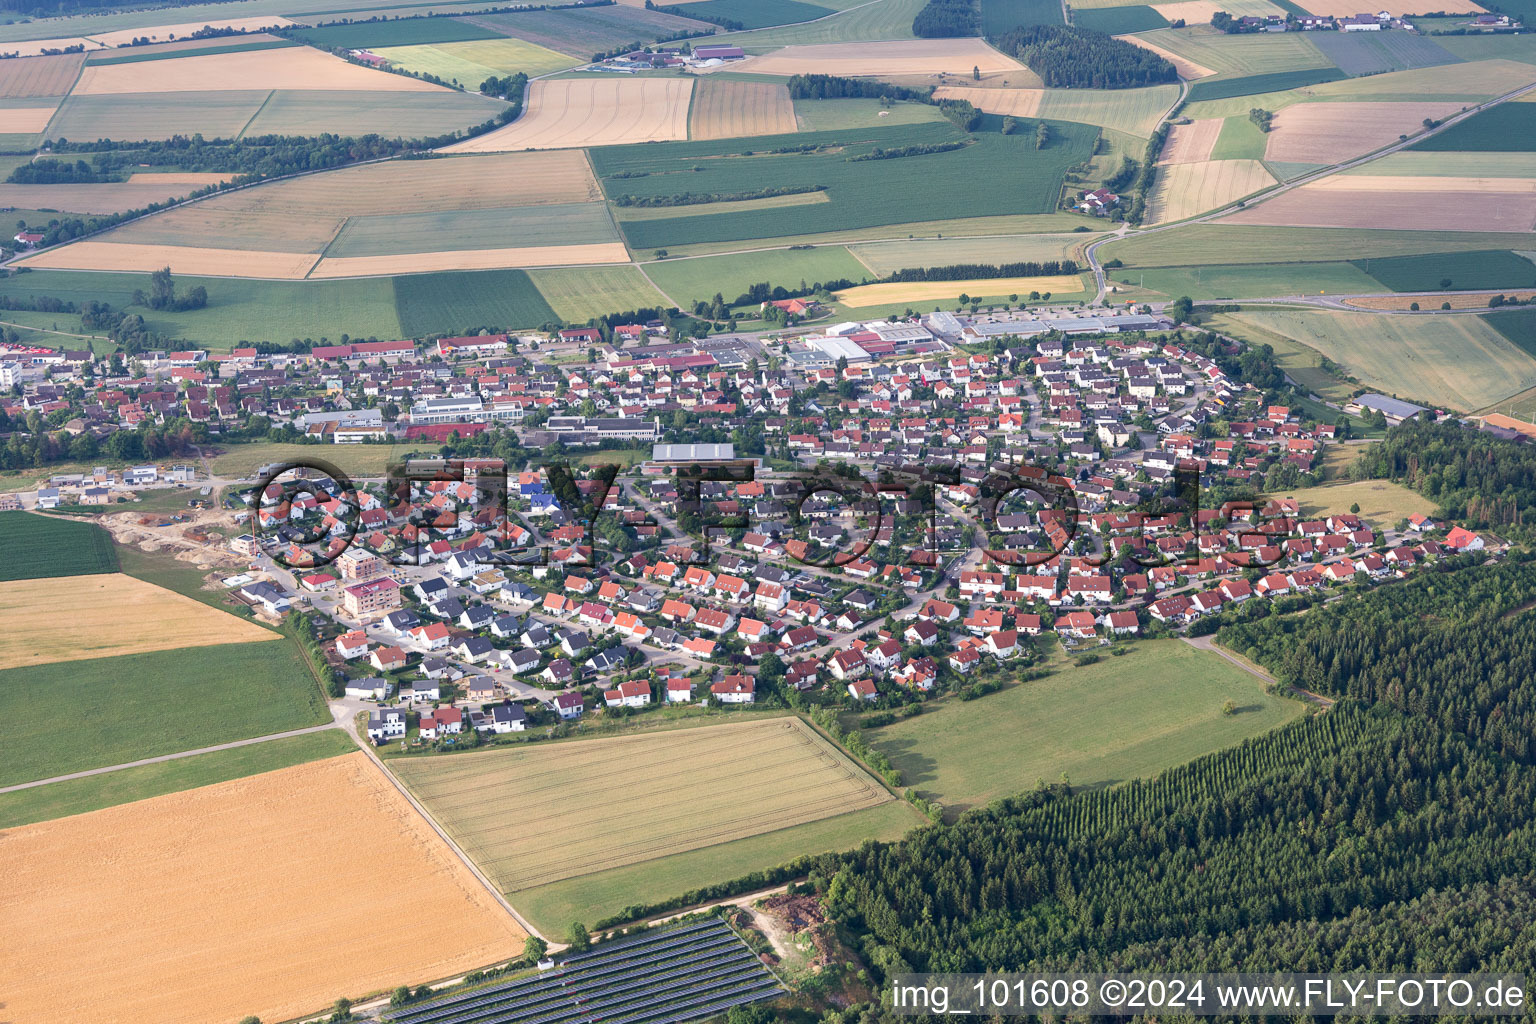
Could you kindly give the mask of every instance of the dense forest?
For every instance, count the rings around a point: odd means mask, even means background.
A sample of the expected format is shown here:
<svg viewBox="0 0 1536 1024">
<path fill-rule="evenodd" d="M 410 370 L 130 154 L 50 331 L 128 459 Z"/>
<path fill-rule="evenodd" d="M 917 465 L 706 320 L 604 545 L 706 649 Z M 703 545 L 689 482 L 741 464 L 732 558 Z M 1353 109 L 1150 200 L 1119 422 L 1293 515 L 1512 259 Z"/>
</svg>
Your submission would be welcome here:
<svg viewBox="0 0 1536 1024">
<path fill-rule="evenodd" d="M 1463 520 L 1469 528 L 1499 530 L 1518 535 L 1525 533 L 1524 516 L 1536 501 L 1536 447 L 1498 439 L 1489 433 L 1465 428 L 1455 421 L 1433 422 L 1411 420 L 1391 429 L 1383 440 L 1369 446 L 1349 470 L 1352 479 L 1388 479 L 1400 482 L 1438 503 L 1444 515 Z"/>
<path fill-rule="evenodd" d="M 980 13 L 978 0 L 928 0 L 927 4 L 917 13 L 912 23 L 913 35 L 922 38 L 956 37 L 975 36 L 980 35 Z"/>
<path fill-rule="evenodd" d="M 914 834 L 905 841 L 817 859 L 810 877 L 879 978 L 902 971 L 1045 970 L 1523 970 L 1536 954 L 1536 897 L 1536 617 L 1524 607 L 1536 597 L 1536 563 L 1522 560 L 1484 568 L 1463 561 L 1291 616 L 1276 615 L 1226 628 L 1221 638 L 1287 680 L 1340 700 L 1331 709 L 1148 780 L 1086 793 L 1056 783 Z M 880 1007 L 862 1006 L 827 1014 L 829 1024 L 897 1020 Z"/>
<path fill-rule="evenodd" d="M 1140 87 L 1177 81 L 1176 70 L 1170 62 L 1157 54 L 1100 32 L 1071 26 L 1041 24 L 1018 27 L 1002 35 L 995 43 L 1002 52 L 1017 57 L 1041 78 L 1047 87 L 1118 89 Z"/>
</svg>

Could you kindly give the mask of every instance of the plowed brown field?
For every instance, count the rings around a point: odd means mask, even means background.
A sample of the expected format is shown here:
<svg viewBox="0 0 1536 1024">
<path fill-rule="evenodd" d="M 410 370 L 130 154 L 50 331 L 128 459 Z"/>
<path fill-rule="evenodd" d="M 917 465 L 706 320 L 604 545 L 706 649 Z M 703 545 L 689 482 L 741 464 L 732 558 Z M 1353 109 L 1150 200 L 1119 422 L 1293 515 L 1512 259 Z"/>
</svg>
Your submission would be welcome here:
<svg viewBox="0 0 1536 1024">
<path fill-rule="evenodd" d="M 435 980 L 519 954 L 525 934 L 362 752 L 2 832 L 0 859 L 7 877 L 0 894 L 0 933 L 9 937 L 0 965 L 5 1021 L 23 1024 L 228 1024 L 250 1013 L 270 1022 L 320 1010 L 337 998 Z"/>
</svg>

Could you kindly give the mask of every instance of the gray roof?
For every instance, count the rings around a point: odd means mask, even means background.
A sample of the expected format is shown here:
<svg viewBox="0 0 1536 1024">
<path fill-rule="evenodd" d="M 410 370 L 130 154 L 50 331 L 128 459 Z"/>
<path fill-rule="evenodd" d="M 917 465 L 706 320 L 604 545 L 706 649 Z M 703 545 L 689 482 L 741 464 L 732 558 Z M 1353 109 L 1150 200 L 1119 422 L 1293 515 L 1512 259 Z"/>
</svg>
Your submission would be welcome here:
<svg viewBox="0 0 1536 1024">
<path fill-rule="evenodd" d="M 1355 402 L 1361 407 L 1379 411 L 1386 415 L 1404 419 L 1409 418 L 1420 412 L 1426 411 L 1424 407 L 1408 402 L 1375 393 L 1368 393 L 1356 397 Z"/>
</svg>

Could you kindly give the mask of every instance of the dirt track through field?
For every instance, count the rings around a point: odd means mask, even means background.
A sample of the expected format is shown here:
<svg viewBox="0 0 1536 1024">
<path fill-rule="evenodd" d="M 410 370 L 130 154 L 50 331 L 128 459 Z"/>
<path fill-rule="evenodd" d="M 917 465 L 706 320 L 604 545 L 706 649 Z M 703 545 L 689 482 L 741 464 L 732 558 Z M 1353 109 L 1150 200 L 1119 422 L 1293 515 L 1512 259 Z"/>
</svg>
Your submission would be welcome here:
<svg viewBox="0 0 1536 1024">
<path fill-rule="evenodd" d="M 739 723 L 429 758 L 391 761 L 391 768 L 488 875 L 509 892 L 605 869 L 710 846 L 890 801 L 891 795 L 799 718 L 777 717 Z"/>
<path fill-rule="evenodd" d="M 1197 163 L 1209 161 L 1225 121 L 1219 118 L 1196 120 L 1186 124 L 1172 126 L 1158 161 L 1161 164 L 1184 164 Z"/>
<path fill-rule="evenodd" d="M 164 92 L 203 92 L 237 90 L 351 90 L 447 93 L 448 89 L 418 79 L 361 67 L 314 48 L 296 47 L 200 55 L 143 62 L 89 65 L 85 68 L 75 89 L 75 95 L 97 95 Z"/>
<path fill-rule="evenodd" d="M 941 100 L 951 99 L 968 101 L 981 110 L 987 113 L 1019 117 L 1037 117 L 1044 93 L 1044 89 L 996 89 L 969 87 L 945 86 L 935 90 L 934 97 Z"/>
<path fill-rule="evenodd" d="M 531 84 L 524 113 L 517 121 L 488 133 L 443 148 L 445 153 L 485 153 L 531 149 L 554 149 L 687 139 L 692 79 L 619 79 L 542 79 Z"/>
<path fill-rule="evenodd" d="M 796 129 L 794 108 L 786 86 L 775 83 L 703 79 L 696 84 L 690 116 L 690 138 L 704 140 L 793 133 Z"/>
<path fill-rule="evenodd" d="M 335 999 L 434 980 L 519 954 L 525 935 L 361 751 L 335 758 L 0 833 L 0 856 L 9 882 L 0 892 L 0 932 L 27 940 L 9 944 L 0 971 L 6 1020 L 24 1024 L 226 1024 L 250 1013 L 272 1022 L 320 1010 Z"/>
<path fill-rule="evenodd" d="M 1464 104 L 1453 102 L 1340 102 L 1293 104 L 1275 113 L 1266 144 L 1265 159 L 1271 161 L 1322 164 L 1333 164 L 1357 157 L 1399 140 L 1399 136 L 1421 131 L 1424 118 L 1442 119 L 1459 111 Z"/>
<path fill-rule="evenodd" d="M 0 583 L 0 619 L 8 627 L 0 633 L 0 669 L 5 669 L 191 647 L 279 640 L 281 635 L 182 595 L 124 574 L 102 574 Z"/>
<path fill-rule="evenodd" d="M 303 278 L 318 259 L 314 254 L 238 250 L 86 240 L 41 252 L 22 261 L 23 265 L 40 268 L 136 272 L 147 273 L 167 265 L 176 274 L 297 280 Z"/>
</svg>

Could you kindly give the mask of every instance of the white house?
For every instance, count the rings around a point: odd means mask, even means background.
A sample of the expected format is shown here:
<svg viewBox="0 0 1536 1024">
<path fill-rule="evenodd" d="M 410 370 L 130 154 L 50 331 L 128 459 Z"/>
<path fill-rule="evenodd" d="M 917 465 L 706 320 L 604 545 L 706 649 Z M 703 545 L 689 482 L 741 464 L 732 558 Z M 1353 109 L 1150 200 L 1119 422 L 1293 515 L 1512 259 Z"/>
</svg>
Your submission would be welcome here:
<svg viewBox="0 0 1536 1024">
<path fill-rule="evenodd" d="M 366 729 L 368 737 L 377 744 L 404 737 L 407 731 L 406 715 L 403 710 L 395 708 L 386 708 L 370 713 Z"/>
<path fill-rule="evenodd" d="M 348 681 L 345 687 L 345 696 L 364 699 L 381 700 L 387 699 L 392 689 L 392 684 L 380 677 L 370 677 Z"/>
</svg>

